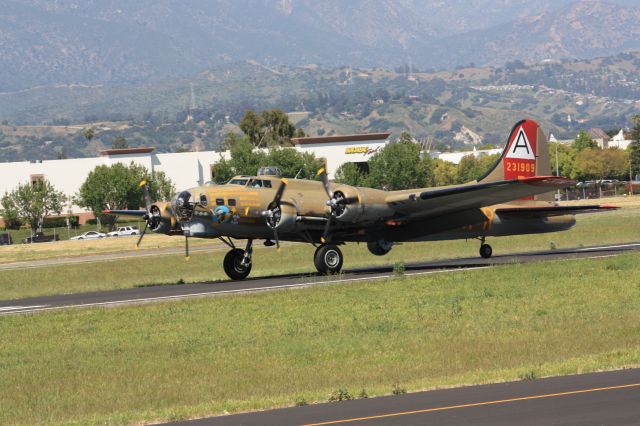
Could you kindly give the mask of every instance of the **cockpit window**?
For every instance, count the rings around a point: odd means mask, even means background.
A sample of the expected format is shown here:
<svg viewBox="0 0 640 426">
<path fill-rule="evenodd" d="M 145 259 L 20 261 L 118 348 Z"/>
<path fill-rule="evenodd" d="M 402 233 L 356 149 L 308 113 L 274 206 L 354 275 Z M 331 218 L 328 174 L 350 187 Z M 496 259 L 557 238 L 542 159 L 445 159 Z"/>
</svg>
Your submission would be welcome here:
<svg viewBox="0 0 640 426">
<path fill-rule="evenodd" d="M 268 188 L 272 188 L 272 182 L 269 180 L 263 180 L 262 183 L 263 183 L 263 187 Z"/>
<path fill-rule="evenodd" d="M 258 179 L 251 179 L 249 183 L 249 186 L 254 188 L 258 188 L 262 187 L 262 180 Z"/>
<path fill-rule="evenodd" d="M 248 180 L 249 179 L 232 179 L 227 183 L 230 184 L 245 186 L 247 184 Z"/>
</svg>

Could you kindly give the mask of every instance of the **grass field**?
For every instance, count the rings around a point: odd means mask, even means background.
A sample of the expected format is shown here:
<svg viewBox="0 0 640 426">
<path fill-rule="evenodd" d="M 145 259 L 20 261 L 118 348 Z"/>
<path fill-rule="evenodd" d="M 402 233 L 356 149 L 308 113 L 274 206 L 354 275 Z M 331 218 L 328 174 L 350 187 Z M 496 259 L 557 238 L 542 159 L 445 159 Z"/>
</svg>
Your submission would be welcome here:
<svg viewBox="0 0 640 426">
<path fill-rule="evenodd" d="M 11 299 L 42 295 L 82 292 L 132 287 L 151 284 L 205 281 L 213 281 L 227 278 L 222 269 L 222 261 L 227 249 L 223 248 L 209 252 L 193 254 L 189 263 L 180 255 L 152 256 L 148 257 L 34 269 L 0 271 L 0 299 Z M 489 239 L 495 254 L 556 248 L 565 248 L 604 243 L 614 243 L 640 240 L 640 208 L 626 208 L 613 212 L 578 216 L 578 224 L 568 232 L 496 238 Z M 349 244 L 343 247 L 345 258 L 344 269 L 374 265 L 392 265 L 397 262 L 406 263 L 447 258 L 478 256 L 478 241 L 461 241 L 404 244 L 393 248 L 387 256 L 379 257 L 370 254 L 365 245 Z M 252 277 L 288 273 L 316 272 L 312 260 L 314 248 L 309 245 L 296 244 L 283 247 L 279 253 L 273 248 L 255 247 Z M 135 239 L 123 237 L 101 241 L 62 242 L 57 244 L 35 244 L 34 249 L 38 250 L 44 245 L 42 256 L 48 253 L 57 256 L 75 254 L 81 252 L 94 254 L 105 250 L 118 251 L 125 247 L 132 248 Z M 180 238 L 151 235 L 144 243 L 145 247 L 158 247 L 168 244 L 180 245 L 184 241 Z M 6 252 L 5 256 L 15 256 L 17 252 Z M 212 243 L 208 239 L 202 243 Z"/>
<path fill-rule="evenodd" d="M 331 393 L 343 387 L 356 396 L 364 389 L 369 396 L 391 393 L 393 387 L 411 391 L 464 384 L 514 380 L 640 365 L 640 254 L 634 253 L 611 258 L 495 267 L 488 270 L 447 273 L 347 285 L 335 285 L 254 295 L 236 295 L 139 306 L 69 310 L 49 313 L 0 317 L 0 424 L 113 424 L 180 419 L 211 414 L 293 405 L 297 401 L 326 401 Z"/>
</svg>

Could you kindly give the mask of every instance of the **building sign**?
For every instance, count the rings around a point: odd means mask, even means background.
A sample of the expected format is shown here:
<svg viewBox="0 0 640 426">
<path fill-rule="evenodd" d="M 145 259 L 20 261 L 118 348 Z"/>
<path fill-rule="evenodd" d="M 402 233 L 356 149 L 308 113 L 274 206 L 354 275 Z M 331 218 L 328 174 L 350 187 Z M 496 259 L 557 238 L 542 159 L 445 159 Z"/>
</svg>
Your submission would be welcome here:
<svg viewBox="0 0 640 426">
<path fill-rule="evenodd" d="M 372 155 L 378 152 L 381 148 L 382 147 L 378 147 L 374 149 L 366 146 L 359 146 L 355 147 L 349 147 L 345 148 L 345 154 L 362 154 L 366 156 L 368 155 Z"/>
</svg>

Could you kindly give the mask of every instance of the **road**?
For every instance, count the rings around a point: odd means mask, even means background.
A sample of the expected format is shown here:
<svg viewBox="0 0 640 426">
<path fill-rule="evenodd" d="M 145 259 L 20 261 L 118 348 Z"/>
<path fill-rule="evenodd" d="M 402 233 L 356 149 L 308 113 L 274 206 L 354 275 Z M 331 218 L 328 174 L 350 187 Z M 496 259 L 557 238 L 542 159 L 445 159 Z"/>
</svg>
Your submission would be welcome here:
<svg viewBox="0 0 640 426">
<path fill-rule="evenodd" d="M 251 292 L 298 288 L 311 286 L 374 280 L 392 277 L 393 271 L 391 266 L 346 270 L 343 274 L 336 276 L 323 276 L 307 274 L 282 275 L 262 278 L 253 278 L 238 282 L 228 281 L 174 285 L 161 285 L 110 291 L 37 297 L 7 301 L 0 301 L 0 314 L 32 313 L 71 308 L 155 302 L 187 298 Z M 563 250 L 554 250 L 495 256 L 490 259 L 474 258 L 466 258 L 436 261 L 406 265 L 405 275 L 419 275 L 449 273 L 456 273 L 466 270 L 485 268 L 493 265 L 547 261 L 564 261 L 581 258 L 600 258 L 618 255 L 623 252 L 640 250 L 640 243 L 625 243 Z"/>
<path fill-rule="evenodd" d="M 170 425 L 191 426 L 209 425 L 214 426 L 319 425 L 400 425 L 404 426 L 421 425 L 473 425 L 477 426 L 516 425 L 640 425 L 640 368 L 618 371 L 457 388 L 334 403 L 328 403 L 172 423 Z"/>
</svg>

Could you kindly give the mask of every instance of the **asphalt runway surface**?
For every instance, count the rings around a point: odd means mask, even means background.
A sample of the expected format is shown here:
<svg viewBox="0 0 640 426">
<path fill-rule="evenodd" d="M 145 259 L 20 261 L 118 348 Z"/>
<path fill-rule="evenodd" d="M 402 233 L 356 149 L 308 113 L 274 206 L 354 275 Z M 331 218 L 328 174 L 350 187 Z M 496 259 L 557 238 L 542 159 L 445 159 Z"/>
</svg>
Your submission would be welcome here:
<svg viewBox="0 0 640 426">
<path fill-rule="evenodd" d="M 400 425 L 404 426 L 421 425 L 474 425 L 479 426 L 522 425 L 640 425 L 640 368 L 619 371 L 578 375 L 439 390 L 400 395 L 312 405 L 171 423 L 171 425 L 192 426 L 210 425 L 216 426 L 315 425 Z"/>
<path fill-rule="evenodd" d="M 104 306 L 113 306 L 125 304 L 161 302 L 186 298 L 299 288 L 315 285 L 325 285 L 383 279 L 395 276 L 392 266 L 366 268 L 347 270 L 337 276 L 323 276 L 315 274 L 295 274 L 250 278 L 243 281 L 221 281 L 202 283 L 148 286 L 128 289 L 87 293 L 69 294 L 37 297 L 5 301 L 0 301 L 0 315 L 42 312 L 62 309 Z M 456 273 L 461 271 L 486 268 L 493 265 L 551 261 L 567 261 L 572 259 L 599 258 L 614 256 L 624 252 L 640 250 L 640 243 L 625 243 L 561 250 L 555 250 L 502 255 L 498 255 L 486 260 L 479 257 L 452 259 L 410 264 L 405 265 L 405 276 L 446 273 Z"/>
</svg>

